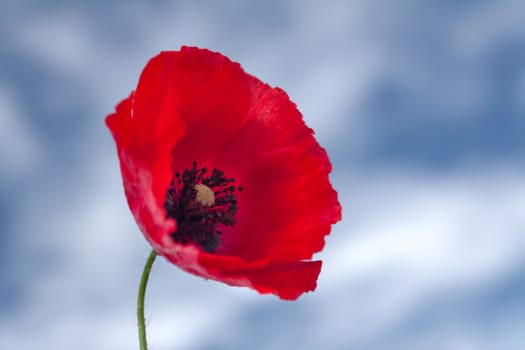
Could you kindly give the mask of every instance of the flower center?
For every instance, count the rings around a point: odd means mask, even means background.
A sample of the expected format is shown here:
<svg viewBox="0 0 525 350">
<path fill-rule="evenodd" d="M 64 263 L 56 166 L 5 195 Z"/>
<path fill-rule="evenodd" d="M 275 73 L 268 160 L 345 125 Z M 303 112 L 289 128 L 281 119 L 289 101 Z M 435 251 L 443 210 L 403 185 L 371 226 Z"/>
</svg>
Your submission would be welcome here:
<svg viewBox="0 0 525 350">
<path fill-rule="evenodd" d="M 214 193 L 208 186 L 201 184 L 195 184 L 194 188 L 196 192 L 196 201 L 203 206 L 209 207 L 215 203 L 215 197 Z"/>
<path fill-rule="evenodd" d="M 177 223 L 177 230 L 170 234 L 174 241 L 181 244 L 195 243 L 199 245 L 207 252 L 214 252 L 220 244 L 221 227 L 232 226 L 236 223 L 235 215 L 238 209 L 235 193 L 236 188 L 233 184 L 234 179 L 225 177 L 223 172 L 215 167 L 209 174 L 206 168 L 197 168 L 197 164 L 193 161 L 193 167 L 186 169 L 181 173 L 176 172 L 167 190 L 164 206 L 168 217 L 175 219 Z M 240 186 L 237 190 L 241 190 Z"/>
</svg>

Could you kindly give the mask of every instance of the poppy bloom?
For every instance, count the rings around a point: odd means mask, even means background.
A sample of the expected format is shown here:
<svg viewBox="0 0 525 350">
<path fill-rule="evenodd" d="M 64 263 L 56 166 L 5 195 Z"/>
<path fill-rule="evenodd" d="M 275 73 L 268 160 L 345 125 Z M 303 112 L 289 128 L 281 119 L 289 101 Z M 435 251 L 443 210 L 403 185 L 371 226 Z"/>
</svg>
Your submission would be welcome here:
<svg viewBox="0 0 525 350">
<path fill-rule="evenodd" d="M 237 286 L 248 286 L 262 293 L 273 293 L 284 299 L 293 300 L 303 293 L 314 290 L 322 261 L 311 261 L 313 254 L 323 249 L 325 236 L 330 232 L 331 225 L 341 219 L 341 208 L 328 177 L 331 165 L 326 153 L 319 145 L 294 104 L 283 90 L 271 87 L 243 71 L 241 66 L 218 53 L 191 47 L 182 47 L 179 51 L 163 52 L 151 59 L 141 74 L 136 90 L 116 107 L 116 111 L 105 119 L 116 142 L 126 196 L 130 208 L 142 232 L 157 253 L 179 267 L 193 274 Z"/>
</svg>

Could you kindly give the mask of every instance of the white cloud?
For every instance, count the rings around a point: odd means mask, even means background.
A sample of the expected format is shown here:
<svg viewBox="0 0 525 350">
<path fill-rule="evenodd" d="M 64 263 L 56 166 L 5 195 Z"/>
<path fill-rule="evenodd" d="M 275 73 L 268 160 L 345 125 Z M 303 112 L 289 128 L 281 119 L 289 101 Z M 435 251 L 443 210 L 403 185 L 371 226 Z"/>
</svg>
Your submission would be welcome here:
<svg viewBox="0 0 525 350">
<path fill-rule="evenodd" d="M 444 296 L 475 294 L 481 289 L 489 289 L 497 284 L 502 277 L 517 272 L 525 254 L 525 220 L 521 211 L 525 204 L 525 179 L 521 170 L 494 167 L 461 172 L 451 176 L 417 175 L 382 169 L 380 176 L 348 176 L 349 182 L 356 185 L 343 199 L 345 222 L 337 229 L 324 254 L 326 260 L 321 287 L 328 288 L 326 299 L 348 301 L 330 303 L 324 311 L 327 338 L 374 339 L 396 327 L 400 321 L 413 316 L 420 307 Z M 472 325 L 475 337 L 483 337 L 483 332 Z M 356 327 L 348 337 L 348 323 Z M 334 322 L 333 315 L 338 315 L 342 318 Z M 511 325 L 513 320 L 502 320 Z M 333 324 L 342 325 L 334 330 Z"/>
</svg>

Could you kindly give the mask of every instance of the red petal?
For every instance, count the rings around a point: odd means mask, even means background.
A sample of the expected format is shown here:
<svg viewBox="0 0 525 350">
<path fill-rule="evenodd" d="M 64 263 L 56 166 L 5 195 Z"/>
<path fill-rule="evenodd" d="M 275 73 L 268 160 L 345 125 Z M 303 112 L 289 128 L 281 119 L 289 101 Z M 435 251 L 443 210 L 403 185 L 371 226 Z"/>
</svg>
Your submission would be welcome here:
<svg viewBox="0 0 525 350">
<path fill-rule="evenodd" d="M 132 102 L 133 107 L 129 119 L 134 123 L 137 133 L 135 142 L 140 144 L 140 152 L 137 156 L 151 163 L 158 161 L 159 154 L 174 153 L 176 167 L 185 168 L 194 161 L 200 162 L 210 157 L 215 150 L 219 150 L 223 143 L 236 133 L 246 118 L 250 102 L 249 79 L 240 66 L 222 55 L 203 50 L 184 46 L 179 52 L 163 52 L 149 61 L 141 75 L 137 89 Z"/>
<path fill-rule="evenodd" d="M 224 254 L 237 255 L 247 260 L 259 259 L 269 255 L 276 261 L 285 261 L 310 259 L 314 253 L 321 250 L 324 244 L 324 236 L 330 232 L 330 226 L 341 219 L 341 208 L 337 198 L 337 194 L 330 185 L 328 175 L 331 170 L 331 165 L 325 151 L 318 144 L 313 135 L 312 130 L 306 127 L 299 112 L 283 90 L 274 89 L 253 79 L 252 86 L 255 96 L 251 112 L 251 119 L 227 146 L 216 162 L 221 167 L 235 174 L 238 184 L 245 189 L 238 194 L 239 207 L 238 222 L 234 228 L 223 235 L 224 245 L 220 251 Z"/>
<path fill-rule="evenodd" d="M 187 47 L 183 47 L 180 52 L 163 52 L 149 61 L 141 75 L 136 92 L 118 106 L 116 113 L 108 116 L 106 123 L 112 132 L 117 143 L 126 193 L 130 207 L 143 232 L 150 241 L 160 242 L 165 232 L 144 223 L 158 222 L 149 218 L 153 214 L 146 211 L 151 210 L 164 214 L 163 203 L 165 199 L 165 193 L 175 169 L 179 171 L 187 167 L 194 161 L 202 163 L 224 144 L 239 128 L 246 118 L 250 100 L 249 80 L 239 64 L 231 62 L 228 58 L 210 51 Z M 143 199 L 150 191 L 155 203 L 144 203 Z"/>
<path fill-rule="evenodd" d="M 321 269 L 322 261 L 315 261 L 303 262 L 299 261 L 297 262 L 283 263 L 270 265 L 260 269 L 247 271 L 245 273 L 251 281 L 253 287 L 261 293 L 271 293 L 277 295 L 282 299 L 287 300 L 296 300 L 303 292 L 315 291 L 317 284 L 317 279 Z"/>
<path fill-rule="evenodd" d="M 232 256 L 223 256 L 214 254 L 204 253 L 194 246 L 186 246 L 182 247 L 179 245 L 163 251 L 167 259 L 187 271 L 202 277 L 217 280 L 235 286 L 244 286 L 252 288 L 264 294 L 270 293 L 276 295 L 285 300 L 295 300 L 302 294 L 316 289 L 316 281 L 321 269 L 322 261 L 309 261 L 273 262 L 267 259 L 248 262 L 238 257 Z"/>
</svg>

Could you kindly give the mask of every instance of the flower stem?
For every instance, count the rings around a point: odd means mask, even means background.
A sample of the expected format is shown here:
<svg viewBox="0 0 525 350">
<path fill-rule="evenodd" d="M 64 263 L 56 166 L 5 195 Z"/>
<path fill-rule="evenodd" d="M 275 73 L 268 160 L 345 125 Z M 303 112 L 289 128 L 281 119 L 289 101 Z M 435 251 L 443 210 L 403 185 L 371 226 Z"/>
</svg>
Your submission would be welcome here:
<svg viewBox="0 0 525 350">
<path fill-rule="evenodd" d="M 144 314 L 144 303 L 146 288 L 150 272 L 155 259 L 157 255 L 156 250 L 152 250 L 146 261 L 142 275 L 139 287 L 137 306 L 137 310 L 138 328 L 139 336 L 140 350 L 147 350 L 146 331 L 145 319 Z"/>
</svg>

